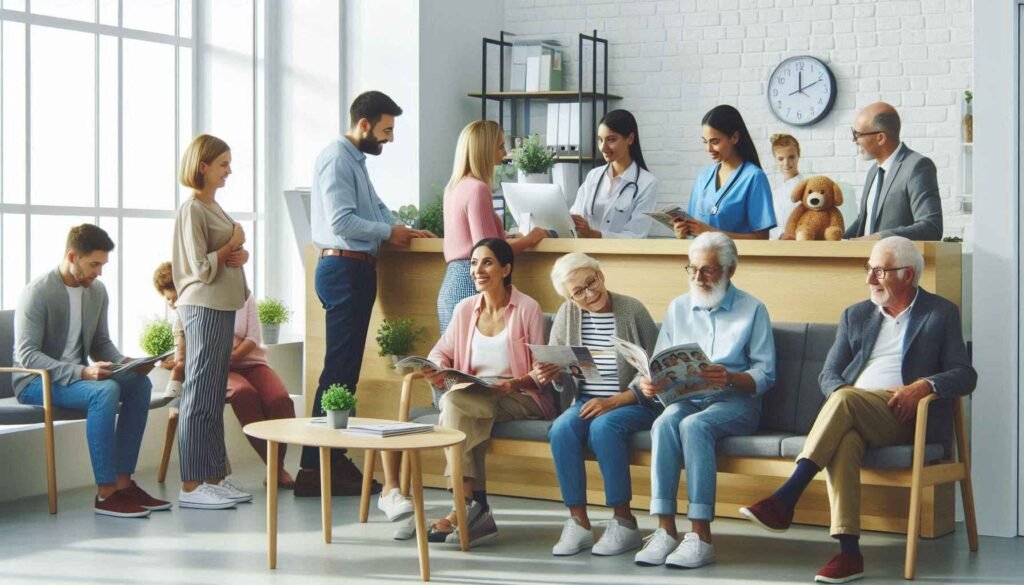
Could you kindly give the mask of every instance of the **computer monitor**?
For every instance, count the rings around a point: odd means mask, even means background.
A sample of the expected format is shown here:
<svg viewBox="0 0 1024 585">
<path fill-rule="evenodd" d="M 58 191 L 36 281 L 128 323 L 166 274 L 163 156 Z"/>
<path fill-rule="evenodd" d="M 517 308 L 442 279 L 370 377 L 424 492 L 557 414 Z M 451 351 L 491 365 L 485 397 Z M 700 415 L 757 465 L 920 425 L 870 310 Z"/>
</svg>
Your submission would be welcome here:
<svg viewBox="0 0 1024 585">
<path fill-rule="evenodd" d="M 553 184 L 502 183 L 502 191 L 508 205 L 509 211 L 523 233 L 527 233 L 534 227 L 539 227 L 556 232 L 559 237 L 576 237 L 573 223 L 560 186 Z"/>
</svg>

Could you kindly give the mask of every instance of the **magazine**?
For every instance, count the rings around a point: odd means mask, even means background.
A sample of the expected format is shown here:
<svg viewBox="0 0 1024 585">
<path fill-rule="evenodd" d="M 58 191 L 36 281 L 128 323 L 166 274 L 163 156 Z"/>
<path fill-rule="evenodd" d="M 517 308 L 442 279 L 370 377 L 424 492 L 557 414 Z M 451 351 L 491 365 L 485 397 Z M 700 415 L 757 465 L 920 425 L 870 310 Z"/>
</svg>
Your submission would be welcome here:
<svg viewBox="0 0 1024 585">
<path fill-rule="evenodd" d="M 397 436 L 427 432 L 432 432 L 435 425 L 411 422 L 397 422 L 395 423 L 363 424 L 350 424 L 344 432 L 351 434 L 379 437 L 383 438 Z"/>
<path fill-rule="evenodd" d="M 603 350 L 589 348 L 581 346 L 557 346 L 528 344 L 536 362 L 558 365 L 575 377 L 584 379 L 590 382 L 601 382 L 602 378 L 594 358 L 594 354 L 601 355 Z"/>
<path fill-rule="evenodd" d="M 673 206 L 664 210 L 644 213 L 670 229 L 674 229 L 674 220 L 679 219 L 686 219 L 690 217 L 686 211 L 677 206 Z"/>
<path fill-rule="evenodd" d="M 400 372 L 407 368 L 421 371 L 425 369 L 445 374 L 444 391 L 466 388 L 473 385 L 477 385 L 487 388 L 493 388 L 494 383 L 507 378 L 495 377 L 478 377 L 463 371 L 451 368 L 441 368 L 433 362 L 426 358 L 415 356 L 409 356 L 395 363 L 395 368 Z"/>
<path fill-rule="evenodd" d="M 127 377 L 128 373 L 139 368 L 147 365 L 151 365 L 174 354 L 174 349 L 159 355 L 135 359 L 127 363 L 115 364 L 107 368 L 112 374 L 111 378 L 115 380 L 121 380 Z"/>
<path fill-rule="evenodd" d="M 683 396 L 699 392 L 721 391 L 721 387 L 713 385 L 701 376 L 700 372 L 713 364 L 702 349 L 697 343 L 683 344 L 663 350 L 651 358 L 643 348 L 637 345 L 613 336 L 612 340 L 618 352 L 623 355 L 624 359 L 655 384 L 668 380 L 668 386 L 654 398 L 666 406 Z"/>
</svg>

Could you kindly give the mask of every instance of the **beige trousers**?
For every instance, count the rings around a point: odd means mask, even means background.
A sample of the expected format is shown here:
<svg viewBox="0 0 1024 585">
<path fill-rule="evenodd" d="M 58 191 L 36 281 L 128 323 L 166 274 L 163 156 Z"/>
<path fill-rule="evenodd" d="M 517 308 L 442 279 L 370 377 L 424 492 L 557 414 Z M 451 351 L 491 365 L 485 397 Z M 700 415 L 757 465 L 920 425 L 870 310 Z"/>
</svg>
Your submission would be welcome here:
<svg viewBox="0 0 1024 585">
<path fill-rule="evenodd" d="M 914 422 L 899 423 L 887 402 L 892 395 L 886 390 L 867 390 L 852 388 L 843 388 L 833 393 L 825 402 L 814 423 L 798 459 L 807 458 L 825 470 L 831 510 L 831 535 L 845 534 L 856 535 L 860 533 L 860 509 L 861 491 L 860 472 L 865 449 L 913 443 Z"/>
<path fill-rule="evenodd" d="M 439 426 L 456 429 L 465 433 L 467 437 L 459 456 L 463 457 L 463 479 L 474 481 L 474 490 L 485 490 L 485 454 L 494 424 L 502 421 L 542 418 L 542 412 L 531 396 L 517 392 L 510 395 L 504 395 L 479 386 L 450 391 L 444 394 L 440 401 L 440 409 Z M 449 459 L 444 471 L 446 477 L 451 477 L 451 463 Z M 453 450 L 446 450 L 446 457 L 450 458 Z"/>
</svg>

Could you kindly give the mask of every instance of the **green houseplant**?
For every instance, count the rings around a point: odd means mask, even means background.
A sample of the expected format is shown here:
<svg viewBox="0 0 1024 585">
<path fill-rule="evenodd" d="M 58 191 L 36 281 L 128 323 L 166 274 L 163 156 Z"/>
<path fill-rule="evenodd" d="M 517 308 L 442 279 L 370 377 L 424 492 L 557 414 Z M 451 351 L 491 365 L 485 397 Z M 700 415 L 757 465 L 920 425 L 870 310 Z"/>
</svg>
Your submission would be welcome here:
<svg viewBox="0 0 1024 585">
<path fill-rule="evenodd" d="M 548 148 L 543 145 L 539 134 L 534 133 L 518 144 L 512 153 L 513 162 L 520 173 L 519 182 L 536 183 L 543 183 L 548 182 L 548 173 L 556 161 L 555 154 Z"/>
<path fill-rule="evenodd" d="M 410 204 L 401 206 L 396 210 L 392 210 L 392 214 L 398 219 L 398 221 L 410 228 L 415 228 L 420 217 L 420 214 L 416 206 Z"/>
<path fill-rule="evenodd" d="M 964 113 L 962 121 L 963 131 L 963 143 L 973 143 L 973 108 L 972 104 L 973 100 L 973 92 L 967 89 L 964 93 Z"/>
<path fill-rule="evenodd" d="M 330 385 L 324 392 L 321 398 L 321 407 L 326 412 L 328 427 L 336 429 L 347 428 L 348 417 L 357 404 L 357 399 L 348 389 L 346 385 L 339 384 L 335 383 Z"/>
<path fill-rule="evenodd" d="M 140 346 L 148 355 L 153 356 L 159 355 L 165 353 L 174 349 L 174 339 L 171 323 L 164 319 L 157 318 L 145 324 L 140 339 Z"/>
<path fill-rule="evenodd" d="M 284 304 L 281 300 L 274 298 L 265 298 L 257 303 L 258 314 L 261 325 L 263 339 L 265 343 L 273 344 L 278 342 L 280 325 L 289 321 L 291 312 Z"/>
<path fill-rule="evenodd" d="M 426 331 L 425 327 L 416 328 L 416 323 L 414 319 L 408 319 L 384 320 L 378 329 L 376 339 L 379 349 L 379 356 L 392 356 L 392 361 L 397 361 L 412 352 L 415 344 Z"/>
<path fill-rule="evenodd" d="M 443 190 L 434 183 L 432 186 L 435 197 L 435 202 L 424 205 L 419 216 L 420 224 L 420 228 L 431 232 L 440 237 L 444 237 L 443 202 Z"/>
</svg>

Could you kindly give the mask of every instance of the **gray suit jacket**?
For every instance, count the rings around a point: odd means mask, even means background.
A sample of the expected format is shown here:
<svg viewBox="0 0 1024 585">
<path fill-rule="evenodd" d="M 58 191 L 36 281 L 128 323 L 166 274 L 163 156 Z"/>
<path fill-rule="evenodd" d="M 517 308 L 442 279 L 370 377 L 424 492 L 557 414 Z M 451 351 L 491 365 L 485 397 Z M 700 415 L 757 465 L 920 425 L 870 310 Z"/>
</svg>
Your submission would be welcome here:
<svg viewBox="0 0 1024 585">
<path fill-rule="evenodd" d="M 124 357 L 110 339 L 107 322 L 108 298 L 104 285 L 98 280 L 83 291 L 82 323 L 82 360 L 78 363 L 60 362 L 66 345 L 70 323 L 70 302 L 58 269 L 54 269 L 30 282 L 20 295 L 16 312 L 15 329 L 14 365 L 18 367 L 48 370 L 52 383 L 64 386 L 82 378 L 82 372 L 87 364 L 86 355 L 96 361 L 122 362 Z M 13 379 L 15 396 L 36 376 L 32 374 L 14 374 Z"/>
<path fill-rule="evenodd" d="M 922 378 L 930 379 L 939 398 L 930 405 L 927 433 L 928 442 L 949 444 L 952 430 L 952 402 L 949 398 L 970 394 L 976 387 L 977 374 L 970 362 L 962 335 L 959 309 L 950 301 L 919 288 L 919 293 L 913 308 L 904 341 L 904 356 L 902 366 L 903 383 L 908 384 Z M 835 341 L 828 355 L 819 379 L 822 392 L 827 396 L 842 386 L 853 385 L 870 357 L 882 323 L 880 309 L 868 300 L 846 308 L 841 318 Z"/>
<path fill-rule="evenodd" d="M 904 144 L 895 155 L 894 164 L 884 178 L 881 197 L 878 203 L 878 216 L 873 224 L 882 237 L 901 236 L 917 241 L 942 240 L 943 224 L 941 203 L 935 165 L 930 159 L 912 150 Z M 843 237 L 848 238 L 863 236 L 867 224 L 869 191 L 879 166 L 875 163 L 867 174 L 857 219 L 847 229 Z"/>
</svg>

